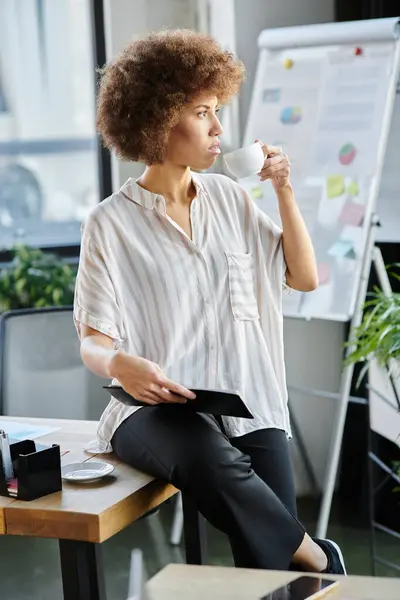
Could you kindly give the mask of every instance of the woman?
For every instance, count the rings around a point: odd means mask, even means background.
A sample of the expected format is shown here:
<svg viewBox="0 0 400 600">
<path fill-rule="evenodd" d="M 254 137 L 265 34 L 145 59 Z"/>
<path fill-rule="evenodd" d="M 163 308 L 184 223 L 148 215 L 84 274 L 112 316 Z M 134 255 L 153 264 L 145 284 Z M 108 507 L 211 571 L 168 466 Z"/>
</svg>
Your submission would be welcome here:
<svg viewBox="0 0 400 600">
<path fill-rule="evenodd" d="M 122 188 L 95 208 L 84 225 L 74 315 L 81 341 L 81 355 L 86 366 L 100 377 L 112 378 L 133 396 L 151 405 L 144 409 L 130 408 L 112 399 L 101 418 L 97 436 L 102 452 L 114 450 L 122 461 L 191 493 L 204 517 L 229 536 L 237 567 L 287 569 L 291 563 L 304 570 L 344 573 L 344 564 L 339 548 L 330 541 L 310 539 L 296 517 L 296 503 L 287 439 L 290 435 L 284 368 L 281 301 L 283 284 L 305 292 L 317 286 L 316 265 L 312 245 L 294 198 L 288 159 L 275 148 L 263 146 L 266 159 L 259 178 L 271 180 L 277 194 L 284 233 L 252 203 L 241 186 L 224 176 L 192 173 L 210 168 L 218 155 L 222 128 L 218 118 L 219 107 L 237 93 L 244 78 L 244 66 L 209 37 L 190 31 L 167 31 L 130 44 L 120 56 L 102 70 L 97 123 L 106 145 L 122 159 L 146 163 L 144 174 L 136 181 L 129 179 Z M 237 389 L 255 418 L 251 420 L 182 413 L 179 404 L 195 397 L 190 388 Z"/>
</svg>

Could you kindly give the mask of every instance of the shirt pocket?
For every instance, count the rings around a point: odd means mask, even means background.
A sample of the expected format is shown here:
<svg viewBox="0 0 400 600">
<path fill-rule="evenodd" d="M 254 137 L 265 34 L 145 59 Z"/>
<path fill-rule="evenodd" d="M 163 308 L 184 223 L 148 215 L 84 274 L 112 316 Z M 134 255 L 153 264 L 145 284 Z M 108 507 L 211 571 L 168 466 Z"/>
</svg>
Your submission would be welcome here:
<svg viewBox="0 0 400 600">
<path fill-rule="evenodd" d="M 254 263 L 252 254 L 225 252 L 228 268 L 229 291 L 231 307 L 235 320 L 244 321 L 253 321 L 259 319 L 259 312 L 254 287 Z"/>
</svg>

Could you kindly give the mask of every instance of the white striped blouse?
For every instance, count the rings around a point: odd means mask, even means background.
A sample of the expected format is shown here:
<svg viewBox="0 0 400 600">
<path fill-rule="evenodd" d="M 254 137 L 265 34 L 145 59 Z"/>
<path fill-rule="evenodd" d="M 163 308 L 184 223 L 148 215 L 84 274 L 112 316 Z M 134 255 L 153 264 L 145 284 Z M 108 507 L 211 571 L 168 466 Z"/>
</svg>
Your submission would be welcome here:
<svg viewBox="0 0 400 600">
<path fill-rule="evenodd" d="M 82 228 L 82 242 L 74 305 L 74 318 L 78 332 L 81 322 L 109 336 L 128 353 L 148 359 L 158 364 L 168 377 L 186 387 L 233 390 L 240 394 L 255 419 L 222 417 L 229 438 L 239 436 L 261 428 L 278 428 L 290 433 L 285 376 L 283 338 L 282 293 L 286 268 L 282 245 L 282 232 L 252 201 L 241 186 L 224 175 L 192 173 L 197 193 L 190 207 L 192 241 L 166 213 L 164 197 L 145 190 L 133 179 L 129 179 L 120 190 L 94 208 Z M 110 452 L 113 434 L 120 424 L 138 408 L 128 407 L 112 398 L 101 417 L 98 428 L 97 446 L 99 451 Z"/>
</svg>

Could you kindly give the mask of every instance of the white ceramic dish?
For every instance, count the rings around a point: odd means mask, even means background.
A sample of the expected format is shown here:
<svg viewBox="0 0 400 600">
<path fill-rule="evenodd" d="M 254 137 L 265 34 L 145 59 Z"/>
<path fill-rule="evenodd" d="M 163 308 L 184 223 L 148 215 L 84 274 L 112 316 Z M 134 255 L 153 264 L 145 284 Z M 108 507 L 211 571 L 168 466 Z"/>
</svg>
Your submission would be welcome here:
<svg viewBox="0 0 400 600">
<path fill-rule="evenodd" d="M 77 483 L 96 481 L 110 474 L 114 471 L 114 466 L 107 463 L 90 461 L 88 462 L 72 463 L 61 466 L 61 475 L 64 480 Z"/>
</svg>

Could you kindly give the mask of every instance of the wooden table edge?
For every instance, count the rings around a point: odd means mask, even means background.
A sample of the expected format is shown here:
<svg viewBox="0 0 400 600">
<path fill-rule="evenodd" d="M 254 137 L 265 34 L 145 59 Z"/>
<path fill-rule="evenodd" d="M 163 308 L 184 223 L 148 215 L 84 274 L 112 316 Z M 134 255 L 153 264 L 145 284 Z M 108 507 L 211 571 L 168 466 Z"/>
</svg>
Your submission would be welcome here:
<svg viewBox="0 0 400 600">
<path fill-rule="evenodd" d="M 3 535 L 7 535 L 6 520 L 5 511 L 15 500 L 12 498 L 5 496 L 0 496 L 0 499 L 2 503 L 2 505 L 0 508 L 0 536 Z"/>
<path fill-rule="evenodd" d="M 170 498 L 177 494 L 180 491 L 171 484 L 158 479 L 155 479 L 126 498 L 116 506 L 111 507 L 99 515 L 99 535 L 96 541 L 100 543 L 105 541 L 135 522 L 152 510 L 160 506 Z M 114 526 L 110 528 L 111 522 L 114 522 Z"/>
<path fill-rule="evenodd" d="M 115 505 L 98 514 L 47 509 L 29 509 L 29 502 L 23 507 L 13 507 L 14 502 L 4 508 L 5 534 L 56 539 L 66 539 L 96 543 L 102 543 L 140 518 L 176 494 L 178 490 L 171 484 L 155 479 Z M 23 520 L 20 519 L 23 512 Z"/>
<path fill-rule="evenodd" d="M 12 505 L 17 502 L 21 502 L 20 499 L 7 496 L 0 496 L 0 499 L 4 499 L 4 506 L 0 507 L 0 535 L 7 535 L 9 534 L 14 535 L 7 530 L 6 509 L 12 508 Z M 90 460 L 100 455 L 96 454 L 87 454 L 87 455 L 83 462 Z M 43 420 L 38 418 L 37 419 L 29 418 L 24 419 L 22 418 L 18 418 L 21 421 L 35 421 L 39 422 Z M 46 443 L 44 439 L 47 436 L 43 436 L 32 441 L 34 441 L 42 444 Z M 17 420 L 17 418 L 11 417 L 8 417 L 9 420 Z M 0 418 L 7 418 L 2 416 Z M 45 435 L 51 435 L 50 433 Z M 28 505 L 28 500 L 26 504 Z"/>
</svg>

